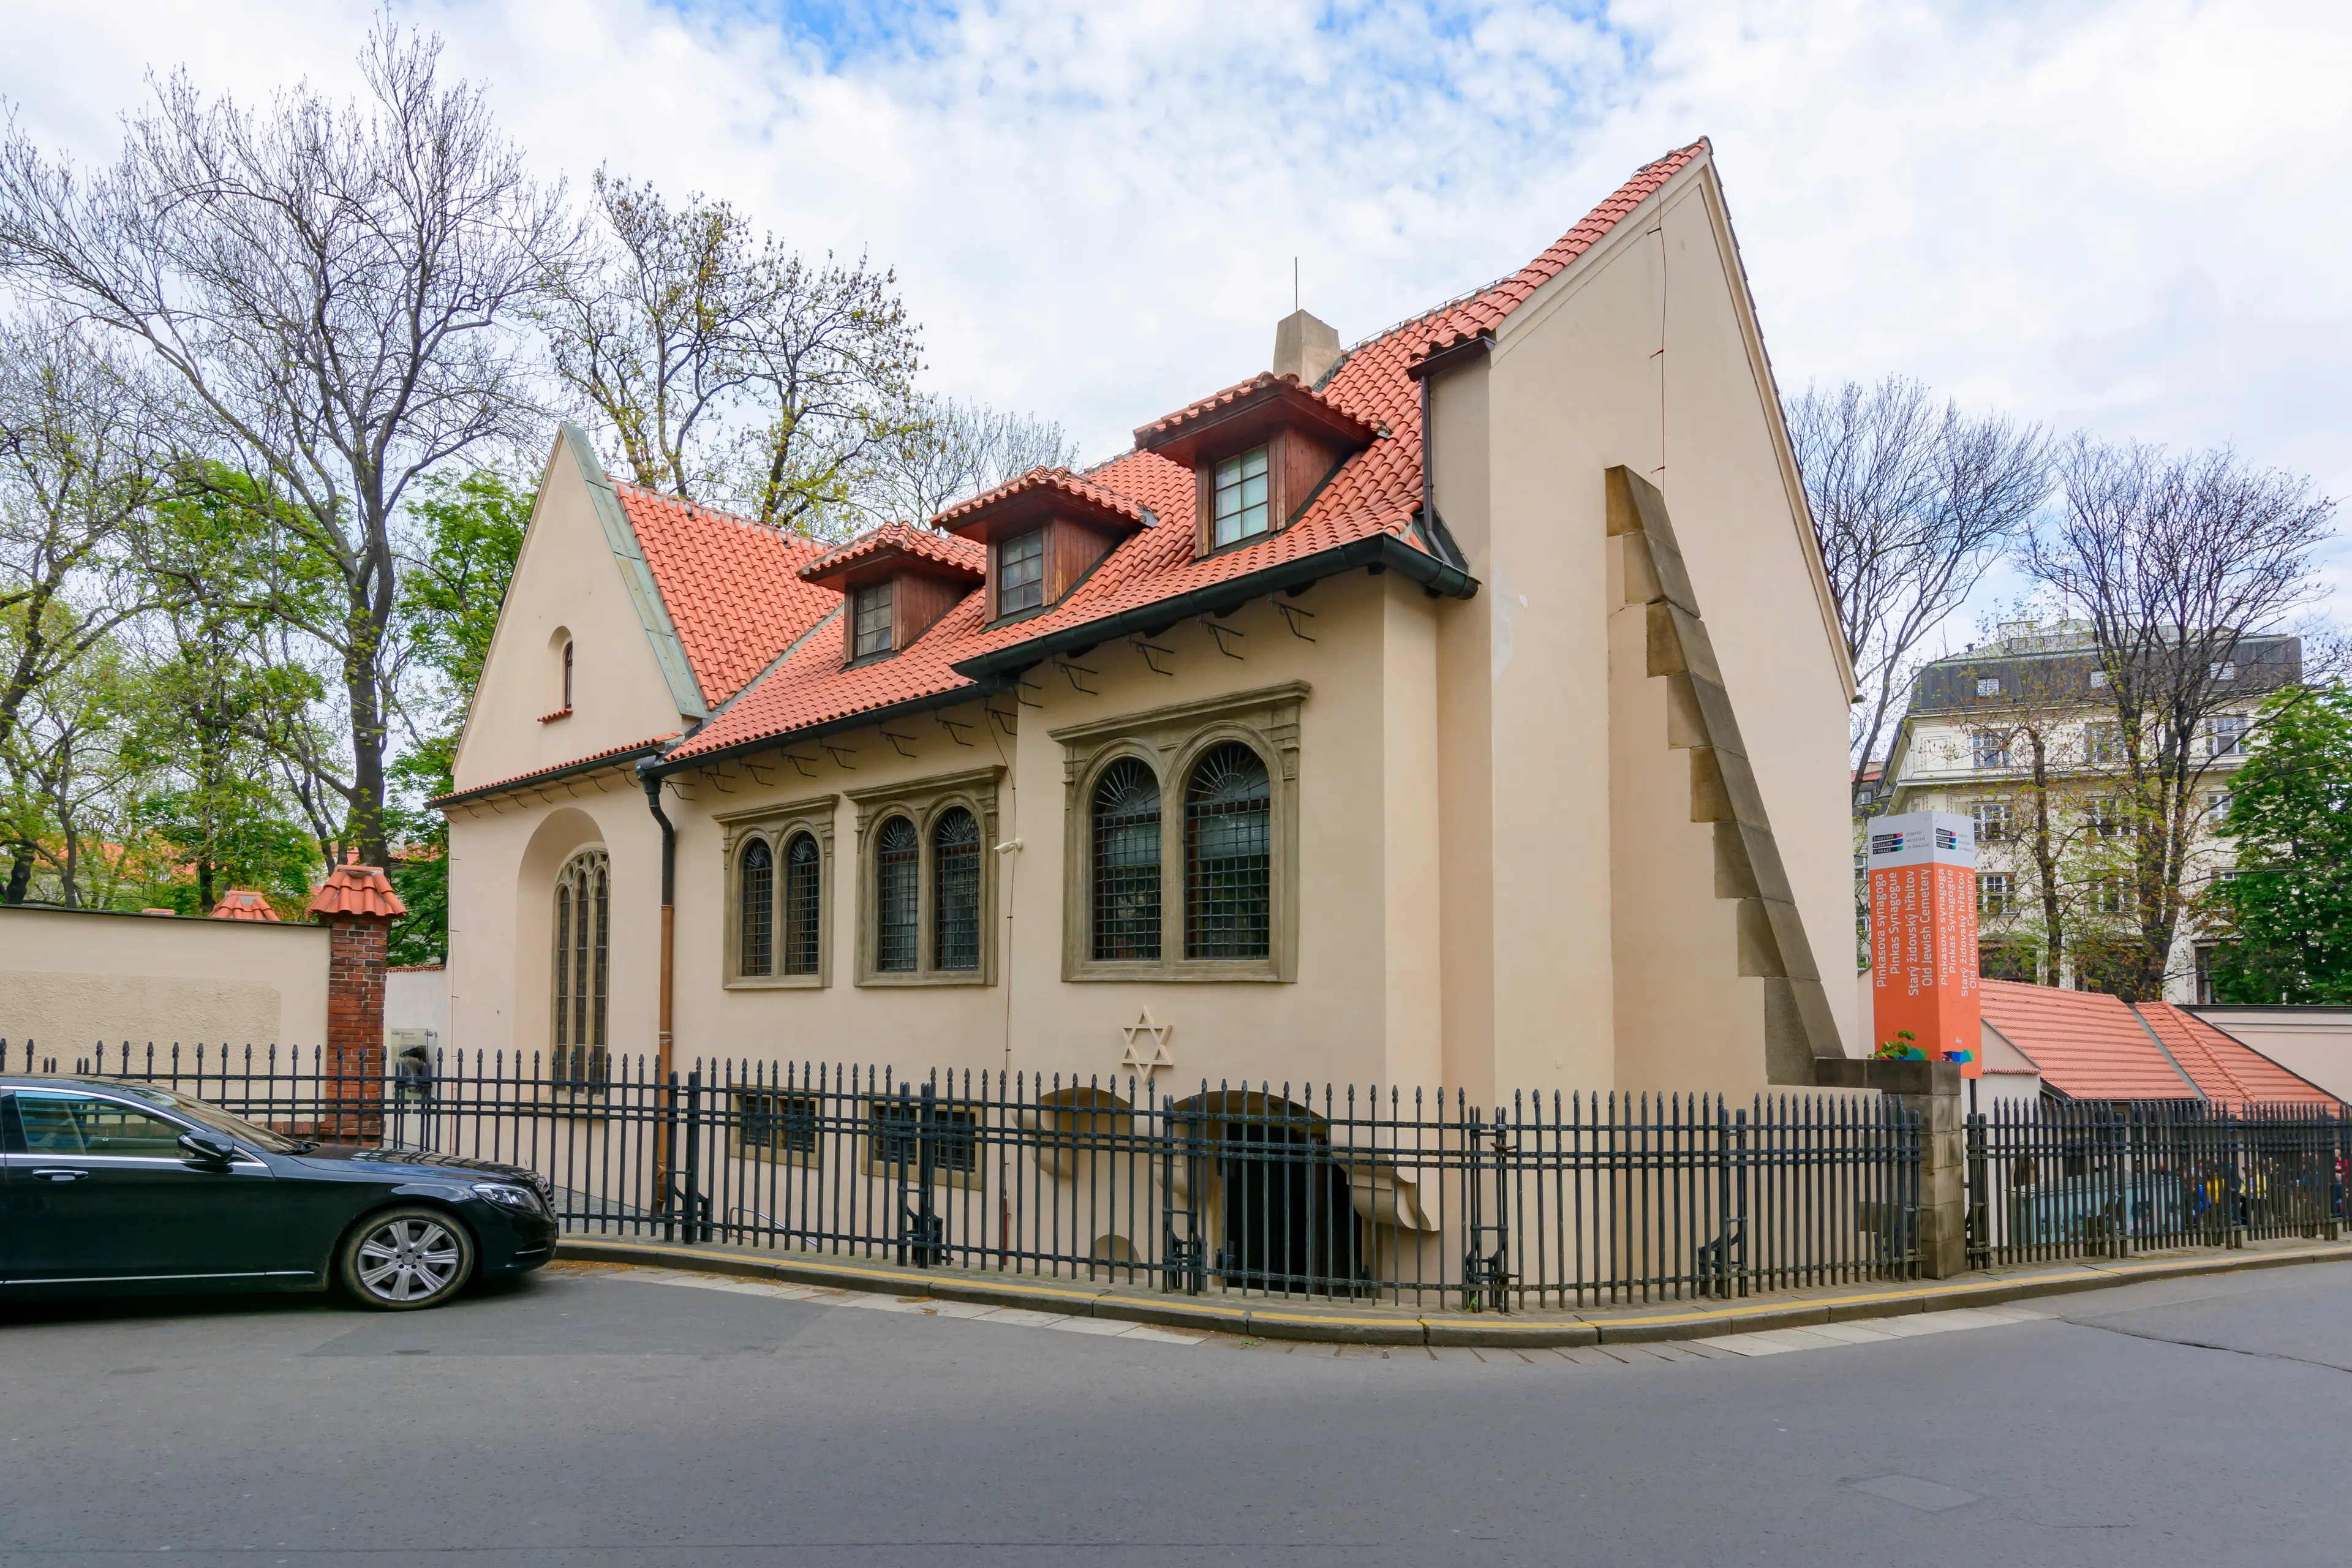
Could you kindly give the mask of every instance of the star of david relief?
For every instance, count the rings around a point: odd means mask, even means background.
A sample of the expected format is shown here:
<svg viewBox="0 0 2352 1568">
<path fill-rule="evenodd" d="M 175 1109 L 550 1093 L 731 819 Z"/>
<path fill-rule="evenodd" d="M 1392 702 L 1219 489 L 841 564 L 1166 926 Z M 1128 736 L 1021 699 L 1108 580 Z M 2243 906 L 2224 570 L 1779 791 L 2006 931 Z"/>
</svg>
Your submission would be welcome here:
<svg viewBox="0 0 2352 1568">
<path fill-rule="evenodd" d="M 1168 1044 L 1173 1026 L 1157 1023 L 1147 1006 L 1135 1024 L 1121 1028 L 1126 1043 L 1120 1064 L 1122 1068 L 1149 1075 L 1174 1066 Z"/>
</svg>

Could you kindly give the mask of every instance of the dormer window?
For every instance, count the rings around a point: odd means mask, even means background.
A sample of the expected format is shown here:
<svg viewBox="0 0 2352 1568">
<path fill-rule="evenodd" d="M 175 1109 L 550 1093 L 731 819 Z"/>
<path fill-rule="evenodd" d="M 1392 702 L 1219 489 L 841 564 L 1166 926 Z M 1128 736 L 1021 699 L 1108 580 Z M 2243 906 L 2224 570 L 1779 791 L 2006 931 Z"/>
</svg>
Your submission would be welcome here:
<svg viewBox="0 0 2352 1568">
<path fill-rule="evenodd" d="M 855 590 L 853 600 L 854 629 L 853 657 L 860 658 L 893 651 L 893 584 L 887 580 Z"/>
<path fill-rule="evenodd" d="M 1006 538 L 997 545 L 996 578 L 997 613 L 1002 616 L 1036 608 L 1045 603 L 1045 530 L 1038 529 Z"/>
<path fill-rule="evenodd" d="M 1215 463 L 1213 493 L 1212 547 L 1223 546 L 1269 530 L 1268 482 L 1268 447 L 1261 446 Z"/>
</svg>

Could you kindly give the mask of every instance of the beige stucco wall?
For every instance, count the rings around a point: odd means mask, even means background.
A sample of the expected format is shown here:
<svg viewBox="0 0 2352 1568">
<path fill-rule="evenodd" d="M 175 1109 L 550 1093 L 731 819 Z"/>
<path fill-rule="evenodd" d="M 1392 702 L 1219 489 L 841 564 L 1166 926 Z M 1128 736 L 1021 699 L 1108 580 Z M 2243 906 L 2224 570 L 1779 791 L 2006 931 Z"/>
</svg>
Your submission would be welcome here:
<svg viewBox="0 0 2352 1568">
<path fill-rule="evenodd" d="M 2352 1009 L 2217 1005 L 2195 1008 L 2198 1016 L 2337 1098 L 2352 1102 Z"/>
<path fill-rule="evenodd" d="M 0 907 L 0 1033 L 16 1063 L 28 1037 L 43 1055 L 87 1052 L 100 1039 L 114 1050 L 127 1040 L 139 1051 L 147 1044 L 316 1047 L 325 1038 L 328 932 L 320 926 Z"/>
<path fill-rule="evenodd" d="M 602 525 L 568 437 L 559 437 L 548 462 L 517 567 L 454 763 L 455 788 L 463 791 L 677 731 L 683 723 Z M 562 705 L 562 641 L 567 633 L 574 644 L 573 709 L 570 717 L 541 723 Z"/>
</svg>

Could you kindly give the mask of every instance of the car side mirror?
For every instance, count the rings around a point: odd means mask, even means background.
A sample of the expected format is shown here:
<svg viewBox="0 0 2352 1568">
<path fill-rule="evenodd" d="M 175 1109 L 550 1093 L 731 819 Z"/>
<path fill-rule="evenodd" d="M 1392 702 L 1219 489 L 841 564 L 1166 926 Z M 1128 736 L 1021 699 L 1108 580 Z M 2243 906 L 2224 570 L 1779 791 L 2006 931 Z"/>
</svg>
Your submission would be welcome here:
<svg viewBox="0 0 2352 1568">
<path fill-rule="evenodd" d="M 190 1158 L 212 1163 L 226 1163 L 232 1162 L 238 1152 L 237 1146 L 231 1141 L 216 1133 L 204 1131 L 192 1131 L 182 1134 L 177 1142 Z"/>
</svg>

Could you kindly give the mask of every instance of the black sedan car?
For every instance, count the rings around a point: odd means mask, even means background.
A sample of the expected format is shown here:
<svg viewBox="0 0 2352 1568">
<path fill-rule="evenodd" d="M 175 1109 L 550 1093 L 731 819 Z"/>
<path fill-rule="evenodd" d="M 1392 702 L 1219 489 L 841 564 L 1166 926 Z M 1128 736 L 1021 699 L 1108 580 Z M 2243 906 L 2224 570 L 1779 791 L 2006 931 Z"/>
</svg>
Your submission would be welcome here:
<svg viewBox="0 0 2352 1568">
<path fill-rule="evenodd" d="M 316 1290 L 339 1282 L 361 1304 L 387 1310 L 438 1306 L 474 1280 L 509 1278 L 540 1267 L 551 1258 L 559 1229 L 541 1178 L 510 1166 L 456 1156 L 335 1146 L 278 1134 L 170 1089 L 100 1079 L 0 1078 L 0 1296 L 269 1289 Z"/>
</svg>

